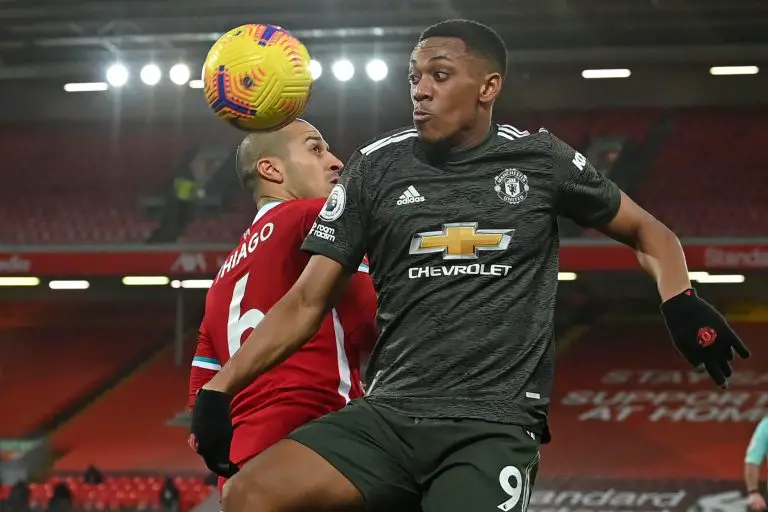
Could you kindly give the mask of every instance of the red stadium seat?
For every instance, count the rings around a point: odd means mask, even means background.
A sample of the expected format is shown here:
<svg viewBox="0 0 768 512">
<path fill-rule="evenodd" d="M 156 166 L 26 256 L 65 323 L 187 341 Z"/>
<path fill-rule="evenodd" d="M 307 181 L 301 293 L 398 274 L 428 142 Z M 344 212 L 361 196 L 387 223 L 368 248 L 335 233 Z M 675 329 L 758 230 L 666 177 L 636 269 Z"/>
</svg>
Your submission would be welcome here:
<svg viewBox="0 0 768 512">
<path fill-rule="evenodd" d="M 47 244 L 144 242 L 156 225 L 156 221 L 142 218 L 138 209 L 138 200 L 143 195 L 163 195 L 187 150 L 199 145 L 200 141 L 207 138 L 205 132 L 180 125 L 129 123 L 114 125 L 102 123 L 62 124 L 0 126 L 0 150 L 4 159 L 4 169 L 10 169 L 13 174 L 13 186 L 0 189 L 0 244 Z"/>
<path fill-rule="evenodd" d="M 189 370 L 188 361 L 182 366 L 175 366 L 173 350 L 170 346 L 166 351 L 106 396 L 64 426 L 51 438 L 54 448 L 65 453 L 54 465 L 57 470 L 76 471 L 92 463 L 104 471 L 158 471 L 171 473 L 182 471 L 204 472 L 205 468 L 201 460 L 187 445 L 188 428 L 168 424 L 181 412 L 185 411 Z M 135 480 L 129 482 L 121 480 L 121 484 L 135 487 L 138 481 L 148 486 L 159 486 L 162 482 Z M 178 485 L 187 486 L 191 480 L 179 476 Z"/>
<path fill-rule="evenodd" d="M 718 236 L 741 237 L 765 235 L 765 219 L 768 215 L 768 182 L 763 178 L 768 170 L 768 157 L 762 145 L 768 128 L 768 117 L 764 109 L 686 109 L 675 112 L 673 129 L 636 194 L 636 199 L 672 228 L 680 236 L 695 237 Z"/>
<path fill-rule="evenodd" d="M 130 364 L 154 345 L 160 346 L 170 338 L 169 330 L 155 327 L 169 311 L 157 305 L 143 305 L 130 302 L 88 302 L 89 317 L 81 317 L 84 302 L 42 302 L 3 303 L 4 314 L 0 322 L 4 340 L 0 345 L 0 368 L 2 379 L 0 387 L 0 403 L 14 414 L 4 415 L 0 428 L 0 438 L 24 435 L 77 398 L 101 385 L 118 371 L 128 369 Z M 141 318 L 148 322 L 136 322 Z"/>
<path fill-rule="evenodd" d="M 30 484 L 30 502 L 34 508 L 44 510 L 53 494 L 54 486 L 60 482 L 65 482 L 72 492 L 75 507 L 87 510 L 119 511 L 128 509 L 137 510 L 154 510 L 160 508 L 160 492 L 163 479 L 152 475 L 126 477 L 106 477 L 104 483 L 97 485 L 85 484 L 81 477 L 70 477 L 60 478 L 55 476 L 44 482 Z M 201 477 L 189 476 L 177 477 L 173 479 L 180 492 L 181 512 L 188 512 L 211 495 L 212 489 L 205 485 Z M 10 486 L 0 486 L 0 499 L 4 499 L 10 493 Z"/>
<path fill-rule="evenodd" d="M 762 418 L 765 406 L 762 402 L 768 345 L 765 341 L 768 330 L 767 323 L 733 323 L 734 327 L 753 352 L 750 360 L 736 360 L 728 391 L 723 392 L 714 385 L 706 374 L 700 374 L 689 366 L 674 348 L 661 318 L 656 316 L 645 323 L 641 320 L 609 321 L 595 324 L 584 336 L 559 354 L 550 421 L 555 442 L 542 448 L 542 458 L 547 460 L 541 471 L 542 477 L 608 477 L 619 479 L 702 479 L 738 481 L 743 474 L 743 454 L 756 423 Z"/>
</svg>

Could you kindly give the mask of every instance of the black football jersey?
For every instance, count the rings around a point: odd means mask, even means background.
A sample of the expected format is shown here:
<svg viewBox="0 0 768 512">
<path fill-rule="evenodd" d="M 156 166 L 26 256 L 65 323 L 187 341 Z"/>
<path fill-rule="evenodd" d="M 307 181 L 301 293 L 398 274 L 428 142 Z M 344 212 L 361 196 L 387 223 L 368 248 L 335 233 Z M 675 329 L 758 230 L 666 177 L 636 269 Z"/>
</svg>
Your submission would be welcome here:
<svg viewBox="0 0 768 512">
<path fill-rule="evenodd" d="M 354 272 L 366 253 L 378 299 L 378 339 L 368 367 L 368 400 L 416 418 L 468 418 L 514 423 L 543 434 L 553 385 L 554 311 L 558 277 L 558 215 L 569 217 L 585 227 L 604 225 L 616 215 L 620 202 L 620 189 L 592 166 L 585 157 L 545 130 L 532 134 L 507 125 L 494 125 L 487 139 L 478 146 L 437 159 L 427 153 L 412 127 L 395 131 L 358 149 L 326 202 L 303 245 L 305 250 L 332 258 Z"/>
</svg>

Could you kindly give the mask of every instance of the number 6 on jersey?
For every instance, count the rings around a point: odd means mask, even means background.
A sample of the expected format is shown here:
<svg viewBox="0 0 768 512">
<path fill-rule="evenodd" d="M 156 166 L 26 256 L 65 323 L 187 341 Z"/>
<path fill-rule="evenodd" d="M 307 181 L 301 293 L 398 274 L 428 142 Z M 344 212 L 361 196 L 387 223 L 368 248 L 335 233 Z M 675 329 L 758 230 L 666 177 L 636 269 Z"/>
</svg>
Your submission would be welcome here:
<svg viewBox="0 0 768 512">
<path fill-rule="evenodd" d="M 262 311 L 254 308 L 241 315 L 241 306 L 242 302 L 248 282 L 249 274 L 246 274 L 236 282 L 233 293 L 232 299 L 230 303 L 227 328 L 227 332 L 229 355 L 231 358 L 240 349 L 241 345 L 242 335 L 246 330 L 254 328 L 261 322 L 265 315 Z"/>
</svg>

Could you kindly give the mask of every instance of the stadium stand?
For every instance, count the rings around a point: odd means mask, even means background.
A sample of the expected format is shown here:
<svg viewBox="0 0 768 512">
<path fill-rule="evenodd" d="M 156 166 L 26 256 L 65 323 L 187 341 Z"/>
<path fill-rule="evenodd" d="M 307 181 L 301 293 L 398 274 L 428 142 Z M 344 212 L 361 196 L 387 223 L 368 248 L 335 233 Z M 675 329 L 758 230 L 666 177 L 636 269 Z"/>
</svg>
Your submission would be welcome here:
<svg viewBox="0 0 768 512">
<path fill-rule="evenodd" d="M 120 472 L 143 471 L 153 473 L 160 472 L 203 472 L 205 468 L 200 459 L 187 446 L 188 425 L 182 422 L 174 426 L 173 422 L 180 413 L 185 413 L 188 381 L 188 363 L 177 367 L 174 363 L 172 347 L 169 346 L 154 359 L 58 431 L 52 438 L 53 448 L 62 455 L 55 464 L 54 469 L 62 471 L 79 471 L 92 464 L 107 472 Z"/>
<path fill-rule="evenodd" d="M 165 481 L 165 477 L 150 475 L 140 476 L 107 476 L 101 484 L 87 484 L 81 476 L 55 476 L 43 482 L 29 484 L 31 510 L 46 510 L 56 486 L 61 483 L 66 485 L 72 493 L 74 509 L 79 510 L 94 510 L 98 511 L 115 510 L 138 510 L 147 511 L 162 510 L 161 494 Z M 179 512 L 188 512 L 211 494 L 211 490 L 199 476 L 177 476 L 172 478 L 172 482 L 179 492 Z M 0 499 L 6 498 L 10 492 L 10 486 L 0 486 Z"/>
<path fill-rule="evenodd" d="M 202 135 L 175 125 L 123 123 L 118 126 L 102 123 L 80 123 L 73 125 L 52 125 L 44 128 L 34 125 L 6 125 L 0 128 L 0 151 L 4 156 L 4 167 L 13 170 L 14 187 L 0 187 L 0 244 L 110 243 L 143 242 L 157 222 L 143 218 L 138 211 L 138 198 L 147 194 L 161 195 L 184 151 L 195 145 Z"/>
<path fill-rule="evenodd" d="M 756 501 L 744 455 L 756 424 L 768 414 L 768 277 L 767 83 L 768 4 L 755 0 L 699 0 L 695 2 L 604 0 L 511 3 L 485 0 L 438 2 L 323 2 L 258 2 L 260 21 L 281 24 L 300 37 L 323 70 L 313 85 L 311 102 L 302 116 L 317 126 L 343 161 L 364 141 L 412 121 L 406 67 L 419 31 L 443 17 L 467 17 L 491 23 L 509 48 L 507 84 L 493 111 L 496 120 L 533 133 L 543 127 L 575 148 L 682 238 L 695 288 L 722 310 L 753 352 L 751 360 L 736 360 L 728 389 L 720 390 L 676 353 L 659 312 L 658 286 L 641 271 L 631 250 L 582 238 L 603 235 L 563 219 L 558 225 L 563 239 L 555 318 L 557 371 L 549 416 L 554 443 L 543 446 L 535 486 L 526 478 L 534 467 L 507 466 L 496 507 L 537 512 L 744 512 Z M 233 150 L 245 133 L 211 112 L 199 72 L 217 34 L 248 22 L 254 2 L 156 2 L 129 0 L 70 2 L 6 0 L 0 3 L 3 36 L 0 41 L 0 201 L 0 512 L 219 512 L 216 478 L 188 445 L 190 415 L 186 410 L 192 335 L 203 317 L 206 287 L 256 213 L 254 202 L 236 183 Z M 57 290 L 50 280 L 88 280 L 88 289 Z M 374 58 L 383 60 L 390 72 L 380 81 L 370 73 Z M 354 75 L 342 81 L 342 58 L 355 66 Z M 148 277 L 144 285 L 128 286 L 125 276 Z M 55 502 L 64 485 L 73 503 Z M 250 91 L 260 84 L 243 75 L 241 84 Z M 526 322 L 506 315 L 500 322 Z M 522 247 L 516 236 L 509 250 Z"/>
<path fill-rule="evenodd" d="M 650 108 L 618 108 L 617 109 L 571 110 L 531 112 L 524 111 L 508 116 L 503 116 L 505 121 L 520 129 L 525 129 L 531 132 L 544 128 L 575 147 L 583 147 L 590 137 L 606 135 L 621 135 L 635 141 L 642 140 L 653 123 L 659 120 L 663 114 L 663 110 Z"/>
<path fill-rule="evenodd" d="M 637 199 L 681 236 L 753 236 L 766 234 L 765 219 L 768 215 L 768 180 L 764 179 L 768 166 L 768 155 L 764 150 L 765 134 L 768 130 L 768 116 L 765 109 L 701 109 L 680 111 L 675 114 L 673 130 L 670 134 L 669 143 L 662 147 L 655 163 L 638 190 Z"/>
<path fill-rule="evenodd" d="M 728 391 L 723 392 L 711 383 L 708 376 L 691 369 L 673 348 L 661 318 L 608 320 L 594 324 L 589 331 L 570 347 L 562 347 L 558 356 L 556 386 L 551 416 L 554 444 L 542 448 L 542 474 L 551 477 L 626 478 L 693 478 L 739 480 L 743 471 L 743 452 L 756 422 L 768 411 L 765 401 L 765 362 L 768 358 L 768 323 L 733 323 L 734 327 L 753 351 L 749 361 L 739 361 Z"/>
<path fill-rule="evenodd" d="M 256 208 L 253 200 L 242 192 L 234 201 L 232 205 L 220 214 L 208 216 L 197 216 L 180 237 L 178 243 L 235 243 L 246 229 L 254 217 Z"/>
<path fill-rule="evenodd" d="M 141 196 L 162 195 L 185 151 L 210 138 L 206 129 L 180 131 L 177 126 L 155 126 L 151 131 L 134 123 L 123 124 L 117 132 L 103 125 L 88 123 L 68 131 L 51 129 L 49 140 L 59 151 L 32 149 L 41 135 L 35 127 L 15 126 L 0 133 L 0 147 L 18 173 L 14 188 L 0 190 L 0 244 L 109 243 L 144 242 L 159 223 L 140 214 L 138 206 Z M 767 117 L 760 109 L 682 109 L 667 111 L 649 108 L 578 111 L 522 112 L 508 116 L 514 126 L 532 131 L 544 127 L 576 147 L 586 147 L 592 137 L 618 135 L 638 143 L 645 138 L 650 128 L 665 116 L 671 119 L 673 128 L 635 192 L 635 198 L 683 236 L 745 236 L 761 234 L 768 195 L 768 182 L 755 177 L 768 167 L 768 156 L 759 150 L 761 134 L 767 129 Z M 249 198 L 241 194 L 223 212 L 197 215 L 178 239 L 183 243 L 230 243 L 238 238 L 255 210 Z M 68 172 L 62 173 L 54 159 L 66 159 Z M 231 144 L 230 133 L 224 132 L 214 137 Z M 678 201 L 668 201 L 673 187 Z"/>
<path fill-rule="evenodd" d="M 168 339 L 168 331 L 162 328 L 162 323 L 145 324 L 141 321 L 158 320 L 163 312 L 161 308 L 138 304 L 93 303 L 40 301 L 34 302 L 2 303 L 3 315 L 0 319 L 1 338 L 0 349 L 0 403 L 14 414 L 4 414 L 0 426 L 0 438 L 27 435 L 42 427 L 75 402 L 105 385 L 116 374 L 129 368 Z"/>
</svg>

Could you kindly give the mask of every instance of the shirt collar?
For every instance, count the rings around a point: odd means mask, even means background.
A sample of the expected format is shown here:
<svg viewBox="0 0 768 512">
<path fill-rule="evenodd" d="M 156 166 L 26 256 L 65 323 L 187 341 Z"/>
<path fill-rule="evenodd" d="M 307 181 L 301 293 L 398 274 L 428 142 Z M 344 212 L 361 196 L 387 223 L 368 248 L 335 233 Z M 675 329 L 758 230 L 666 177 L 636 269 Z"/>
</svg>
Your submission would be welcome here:
<svg viewBox="0 0 768 512">
<path fill-rule="evenodd" d="M 276 201 L 271 201 L 264 204 L 258 211 L 252 223 L 253 225 L 257 222 L 268 212 L 273 208 L 278 205 L 284 201 L 274 200 Z"/>
</svg>

